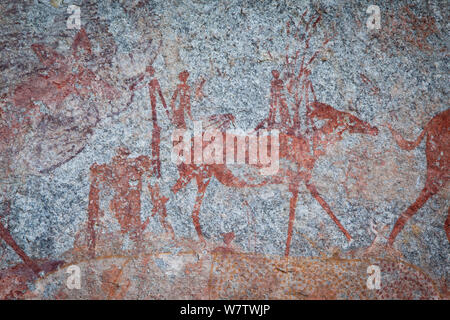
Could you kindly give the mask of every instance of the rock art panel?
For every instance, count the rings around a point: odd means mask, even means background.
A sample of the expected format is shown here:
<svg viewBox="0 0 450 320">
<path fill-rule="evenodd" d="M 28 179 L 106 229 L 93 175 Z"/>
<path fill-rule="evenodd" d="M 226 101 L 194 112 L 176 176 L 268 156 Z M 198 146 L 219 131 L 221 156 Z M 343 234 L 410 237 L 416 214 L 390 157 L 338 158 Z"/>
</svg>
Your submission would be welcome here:
<svg viewBox="0 0 450 320">
<path fill-rule="evenodd" d="M 308 1 L 223 2 L 105 1 L 50 1 L 1 3 L 2 23 L 0 50 L 0 293 L 1 299 L 352 299 L 448 299 L 450 246 L 449 169 L 448 51 L 447 12 L 437 1 L 388 1 L 377 6 L 381 18 L 378 25 L 371 20 L 370 2 Z"/>
</svg>

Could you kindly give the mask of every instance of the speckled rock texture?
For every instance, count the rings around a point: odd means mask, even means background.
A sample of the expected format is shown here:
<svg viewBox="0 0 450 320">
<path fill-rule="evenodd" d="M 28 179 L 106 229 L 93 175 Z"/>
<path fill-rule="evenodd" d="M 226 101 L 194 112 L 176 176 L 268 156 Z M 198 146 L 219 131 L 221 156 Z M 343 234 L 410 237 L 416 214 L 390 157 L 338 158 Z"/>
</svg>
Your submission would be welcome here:
<svg viewBox="0 0 450 320">
<path fill-rule="evenodd" d="M 0 269 L 0 299 L 450 299 L 449 130 L 448 1 L 422 1 L 237 1 L 45 0 L 23 1 L 0 0 Z M 261 163 L 236 164 L 174 163 L 172 133 L 177 129 L 194 130 L 194 121 L 202 121 L 204 128 L 258 133 L 265 129 L 279 130 L 279 145 L 271 140 L 270 151 L 279 147 L 279 170 L 273 175 L 261 175 Z M 376 28 L 376 11 L 367 10 L 372 5 L 379 5 L 380 25 Z M 75 24 L 79 7 L 80 26 Z"/>
</svg>

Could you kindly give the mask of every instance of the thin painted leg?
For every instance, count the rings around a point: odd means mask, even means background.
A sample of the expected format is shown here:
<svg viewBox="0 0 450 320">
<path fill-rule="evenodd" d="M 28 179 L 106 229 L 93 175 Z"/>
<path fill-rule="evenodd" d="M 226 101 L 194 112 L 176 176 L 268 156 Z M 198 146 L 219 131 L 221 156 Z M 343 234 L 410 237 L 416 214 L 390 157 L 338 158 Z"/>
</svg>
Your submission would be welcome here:
<svg viewBox="0 0 450 320">
<path fill-rule="evenodd" d="M 403 212 L 397 220 L 391 233 L 388 241 L 389 245 L 393 244 L 397 236 L 401 231 L 404 227 L 405 224 L 426 202 L 434 193 L 426 185 L 416 200 L 405 212 Z"/>
<path fill-rule="evenodd" d="M 4 227 L 4 226 L 0 221 L 0 236 L 20 257 L 29 268 L 38 276 L 41 270 L 39 266 L 32 260 L 28 257 L 28 256 L 18 245 L 12 237 L 8 230 Z"/>
<path fill-rule="evenodd" d="M 313 196 L 319 203 L 322 207 L 328 214 L 338 227 L 344 234 L 348 240 L 349 241 L 353 240 L 348 232 L 342 225 L 338 219 L 334 214 L 329 206 L 325 201 L 319 194 L 316 188 L 313 184 L 307 183 L 306 182 L 306 186 Z"/>
<path fill-rule="evenodd" d="M 298 198 L 298 191 L 296 188 L 295 192 L 293 189 L 292 194 L 292 196 L 290 200 L 290 209 L 289 218 L 288 231 L 286 244 L 285 253 L 285 257 L 289 256 L 291 240 L 292 240 L 293 226 L 295 219 L 295 214 Z"/>
</svg>

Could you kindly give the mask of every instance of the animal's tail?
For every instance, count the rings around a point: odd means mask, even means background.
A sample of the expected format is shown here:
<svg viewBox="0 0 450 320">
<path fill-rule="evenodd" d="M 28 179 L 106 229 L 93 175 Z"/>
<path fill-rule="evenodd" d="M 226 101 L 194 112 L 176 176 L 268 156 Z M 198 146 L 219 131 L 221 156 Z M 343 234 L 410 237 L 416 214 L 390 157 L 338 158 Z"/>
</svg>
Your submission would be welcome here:
<svg viewBox="0 0 450 320">
<path fill-rule="evenodd" d="M 257 184 L 249 183 L 236 177 L 225 165 L 216 165 L 214 169 L 214 176 L 224 185 L 230 187 L 244 188 L 245 187 L 259 187 L 264 185 L 268 182 L 265 181 Z"/>
<path fill-rule="evenodd" d="M 427 127 L 425 128 L 416 140 L 412 142 L 405 139 L 395 130 L 388 124 L 387 125 L 387 126 L 390 130 L 396 142 L 401 149 L 409 151 L 415 149 L 421 142 L 427 131 Z"/>
</svg>

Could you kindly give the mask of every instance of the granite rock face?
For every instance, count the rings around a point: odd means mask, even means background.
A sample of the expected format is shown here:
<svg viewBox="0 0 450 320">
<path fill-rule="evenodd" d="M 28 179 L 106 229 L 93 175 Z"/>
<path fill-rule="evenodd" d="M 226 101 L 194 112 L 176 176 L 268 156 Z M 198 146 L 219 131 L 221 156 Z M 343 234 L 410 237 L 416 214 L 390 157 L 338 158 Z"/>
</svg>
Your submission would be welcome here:
<svg viewBox="0 0 450 320">
<path fill-rule="evenodd" d="M 0 297 L 4 299 L 267 299 L 449 299 L 450 277 L 449 145 L 448 54 L 448 4 L 437 1 L 385 1 L 379 5 L 379 29 L 372 1 L 94 1 L 42 0 L 13 2 L 0 0 L 0 192 Z M 243 163 L 206 163 L 205 152 L 201 163 L 174 163 L 173 133 L 177 130 L 194 133 L 199 120 L 205 130 L 217 129 L 216 144 L 229 132 L 242 137 L 267 130 L 278 130 L 278 144 L 271 138 L 269 151 L 278 150 L 279 165 L 275 174 L 262 174 L 263 161 L 249 152 Z M 379 288 L 373 280 L 379 270 L 382 279 Z M 80 287 L 74 279 L 80 273 Z"/>
</svg>

